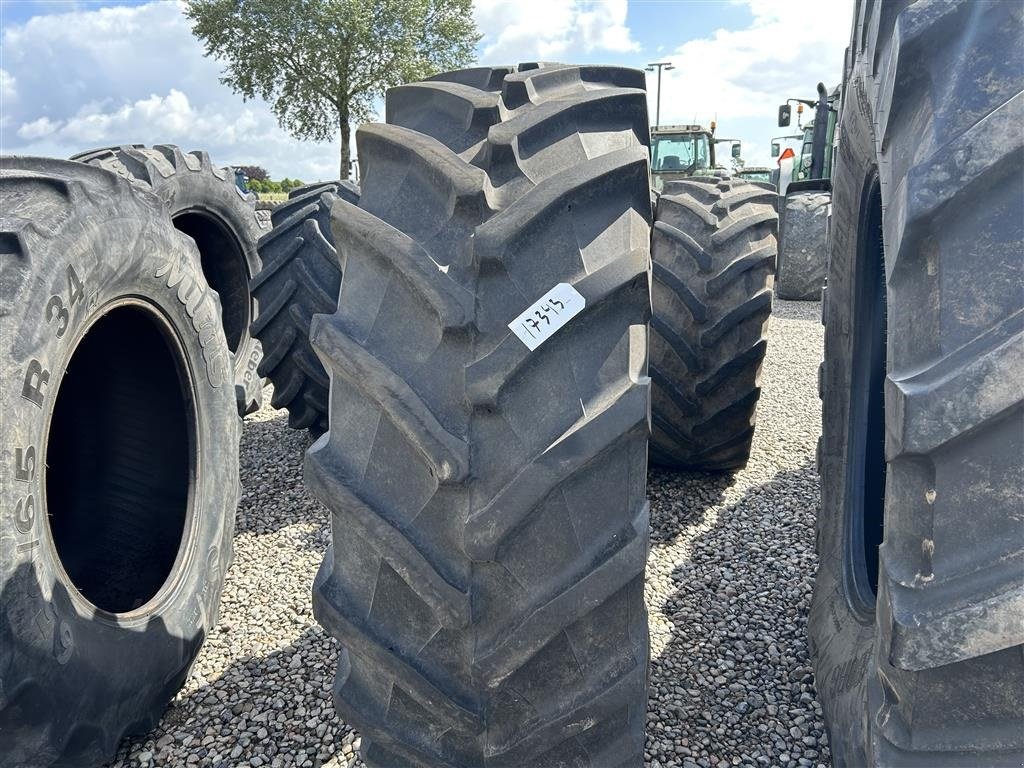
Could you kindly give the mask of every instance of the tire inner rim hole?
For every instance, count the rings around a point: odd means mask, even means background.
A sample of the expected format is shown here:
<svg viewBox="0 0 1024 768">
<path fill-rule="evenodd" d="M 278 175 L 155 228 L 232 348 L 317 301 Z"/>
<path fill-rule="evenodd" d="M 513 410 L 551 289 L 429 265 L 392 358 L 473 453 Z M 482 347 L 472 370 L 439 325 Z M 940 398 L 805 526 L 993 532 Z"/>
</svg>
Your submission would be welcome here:
<svg viewBox="0 0 1024 768">
<path fill-rule="evenodd" d="M 200 256 L 202 269 L 208 283 L 219 295 L 222 308 L 222 320 L 228 346 L 233 355 L 237 353 L 246 335 L 250 320 L 250 297 L 248 284 L 249 278 L 243 250 L 238 240 L 224 223 L 215 217 L 199 211 L 186 211 L 173 218 L 174 227 L 195 240 Z"/>
<path fill-rule="evenodd" d="M 58 558 L 75 588 L 94 606 L 111 613 L 125 613 L 150 602 L 171 575 L 184 539 L 192 469 L 191 410 L 184 386 L 184 367 L 164 328 L 149 310 L 130 305 L 117 307 L 94 324 L 80 341 L 71 358 L 56 397 L 46 449 L 47 517 Z"/>
<path fill-rule="evenodd" d="M 853 341 L 849 461 L 850 475 L 847 479 L 848 543 L 847 562 L 855 595 L 864 609 L 873 610 L 877 595 L 879 571 L 879 548 L 884 539 L 884 511 L 886 478 L 884 385 L 886 372 L 887 305 L 880 188 L 876 174 L 868 183 L 862 204 L 854 279 Z"/>
</svg>

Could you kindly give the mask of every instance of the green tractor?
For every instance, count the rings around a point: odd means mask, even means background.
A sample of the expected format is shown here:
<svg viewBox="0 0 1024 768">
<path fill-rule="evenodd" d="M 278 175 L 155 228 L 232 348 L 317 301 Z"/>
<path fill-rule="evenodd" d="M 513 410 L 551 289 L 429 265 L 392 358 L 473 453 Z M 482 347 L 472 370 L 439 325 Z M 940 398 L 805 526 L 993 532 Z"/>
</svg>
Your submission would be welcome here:
<svg viewBox="0 0 1024 768">
<path fill-rule="evenodd" d="M 737 160 L 742 152 L 739 140 L 715 138 L 716 123 L 712 121 L 709 129 L 697 124 L 657 126 L 651 129 L 651 187 L 659 193 L 663 190 L 666 182 L 694 176 L 713 175 L 716 170 L 725 171 L 716 162 L 716 144 L 731 143 L 731 156 Z"/>
<path fill-rule="evenodd" d="M 829 93 L 824 84 L 818 83 L 818 100 L 790 99 L 778 109 L 778 125 L 787 128 L 792 120 L 791 102 L 797 102 L 798 126 L 803 133 L 779 138 L 802 138 L 803 143 L 799 157 L 794 159 L 790 172 L 781 168 L 777 184 L 784 201 L 780 206 L 780 234 L 776 288 L 780 298 L 796 300 L 818 300 L 824 283 L 826 270 L 825 245 L 827 222 L 831 201 L 832 145 L 834 140 L 839 92 L 838 88 Z M 805 125 L 800 124 L 805 105 L 814 108 L 814 118 Z M 779 140 L 772 140 L 772 157 L 781 157 Z"/>
</svg>

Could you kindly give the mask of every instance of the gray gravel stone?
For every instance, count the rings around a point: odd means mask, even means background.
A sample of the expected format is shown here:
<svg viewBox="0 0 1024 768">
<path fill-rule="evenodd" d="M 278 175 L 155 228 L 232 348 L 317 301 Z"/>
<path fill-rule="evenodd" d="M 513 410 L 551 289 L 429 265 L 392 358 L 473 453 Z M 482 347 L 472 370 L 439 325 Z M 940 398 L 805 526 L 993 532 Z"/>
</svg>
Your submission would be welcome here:
<svg viewBox="0 0 1024 768">
<path fill-rule="evenodd" d="M 651 632 L 651 683 L 645 756 L 647 768 L 801 765 L 829 767 L 831 763 L 807 649 L 806 622 L 815 567 L 814 521 L 819 499 L 813 456 L 821 424 L 815 377 L 823 343 L 819 303 L 775 301 L 752 455 L 747 468 L 731 475 L 652 471 L 649 479 L 652 525 L 646 592 Z M 226 578 L 219 626 L 208 638 L 186 684 L 152 733 L 124 740 L 111 768 L 146 765 L 191 768 L 240 766 L 322 768 L 360 768 L 358 735 L 336 717 L 330 697 L 337 647 L 313 619 L 310 601 L 311 582 L 330 538 L 328 512 L 304 490 L 301 468 L 307 436 L 287 428 L 286 413 L 266 407 L 246 418 L 241 454 L 242 498 L 238 512 L 234 562 Z"/>
</svg>

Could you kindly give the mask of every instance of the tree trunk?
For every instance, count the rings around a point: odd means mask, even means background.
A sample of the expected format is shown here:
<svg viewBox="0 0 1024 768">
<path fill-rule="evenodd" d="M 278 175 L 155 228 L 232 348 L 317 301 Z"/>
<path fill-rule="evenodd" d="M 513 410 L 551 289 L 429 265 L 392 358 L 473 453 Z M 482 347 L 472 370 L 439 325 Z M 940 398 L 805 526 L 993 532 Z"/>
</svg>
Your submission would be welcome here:
<svg viewBox="0 0 1024 768">
<path fill-rule="evenodd" d="M 340 159 L 340 166 L 339 179 L 346 180 L 350 178 L 350 163 L 351 159 L 350 150 L 350 127 L 349 114 L 347 104 L 344 104 L 339 110 L 339 128 L 341 140 Z"/>
</svg>

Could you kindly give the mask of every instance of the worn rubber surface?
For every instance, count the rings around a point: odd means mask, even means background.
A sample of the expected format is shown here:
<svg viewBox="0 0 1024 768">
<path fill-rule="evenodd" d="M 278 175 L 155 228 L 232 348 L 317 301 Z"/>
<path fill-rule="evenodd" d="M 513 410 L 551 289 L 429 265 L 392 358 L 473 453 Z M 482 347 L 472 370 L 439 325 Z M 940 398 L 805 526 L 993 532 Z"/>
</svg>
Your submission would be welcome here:
<svg viewBox="0 0 1024 768">
<path fill-rule="evenodd" d="M 261 341 L 264 354 L 258 372 L 274 384 L 273 407 L 288 409 L 290 426 L 295 429 L 308 429 L 316 437 L 326 431 L 328 424 L 329 377 L 309 341 L 310 324 L 314 313 L 333 314 L 336 309 L 342 274 L 330 226 L 330 208 L 340 196 L 351 204 L 358 204 L 360 190 L 350 181 L 303 186 L 301 194 L 291 195 L 289 200 L 275 209 L 272 216 L 273 230 L 260 238 L 259 249 L 263 267 L 251 284 L 251 290 L 262 311 L 250 330 Z"/>
<path fill-rule="evenodd" d="M 343 190 L 340 194 L 345 195 L 348 193 L 358 198 L 359 190 L 358 185 L 354 182 L 350 180 L 342 180 L 338 181 L 314 182 L 290 189 L 287 196 L 289 200 L 298 197 L 304 197 L 313 191 L 331 188 L 338 194 L 339 187 Z"/>
<path fill-rule="evenodd" d="M 780 232 L 778 262 L 775 284 L 779 298 L 790 300 L 819 301 L 825 281 L 827 264 L 826 247 L 826 222 L 831 196 L 828 192 L 808 192 L 792 192 L 786 195 L 780 218 Z"/>
<path fill-rule="evenodd" d="M 860 0 L 848 59 L 833 196 L 830 268 L 825 296 L 824 431 L 819 454 L 823 494 L 818 534 L 819 565 L 809 622 L 816 675 L 835 766 L 1020 766 L 1024 760 L 1024 489 L 1022 480 L 1024 304 L 1021 255 L 1024 251 L 1024 95 L 1024 10 L 1016 3 L 879 3 Z M 873 531 L 859 522 L 858 509 L 885 511 L 876 568 L 862 573 L 857 548 Z M 881 327 L 885 344 L 876 381 L 858 363 L 866 329 Z M 877 576 L 877 594 L 862 581 Z M 878 419 L 861 418 L 876 404 Z M 884 264 L 875 244 L 882 235 Z"/>
<path fill-rule="evenodd" d="M 249 325 L 257 315 L 257 307 L 248 292 L 249 281 L 260 269 L 257 240 L 269 227 L 266 216 L 256 211 L 255 198 L 238 190 L 232 169 L 214 167 L 208 154 L 202 151 L 185 152 L 173 145 L 124 145 L 92 150 L 75 155 L 72 159 L 98 166 L 148 186 L 165 201 L 176 226 L 196 241 L 207 281 L 221 296 L 224 329 L 231 352 L 240 413 L 255 411 L 261 403 L 263 382 L 256 371 L 263 354 L 259 342 L 250 334 Z"/>
<path fill-rule="evenodd" d="M 648 128 L 642 73 L 617 67 L 532 66 L 526 69 L 476 69 L 394 89 L 387 94 L 387 125 L 364 125 L 356 135 L 364 173 L 358 207 L 339 199 L 332 207 L 332 225 L 345 273 L 337 313 L 313 318 L 311 341 L 331 375 L 330 430 L 309 449 L 305 482 L 333 513 L 334 538 L 314 585 L 314 613 L 341 645 L 335 688 L 336 708 L 361 731 L 363 757 L 371 766 L 638 766 L 643 760 L 648 644 L 643 588 L 649 517 L 645 496 L 649 393 L 646 354 L 650 300 Z M 586 302 L 582 310 L 532 352 L 507 325 L 560 282 L 573 285 Z"/>
<path fill-rule="evenodd" d="M 149 730 L 184 680 L 207 632 L 216 623 L 221 585 L 230 560 L 237 492 L 240 429 L 228 350 L 219 319 L 219 300 L 204 280 L 193 241 L 175 230 L 160 199 L 119 177 L 82 163 L 34 158 L 0 158 L 0 355 L 0 509 L 0 762 L 10 767 L 95 765 L 112 755 L 124 733 Z"/>
<path fill-rule="evenodd" d="M 770 185 L 733 178 L 697 177 L 669 183 L 658 201 L 652 240 L 653 274 L 653 311 L 650 360 L 653 429 L 650 446 L 651 463 L 678 468 L 715 471 L 743 467 L 747 462 L 754 431 L 762 365 L 767 345 L 767 326 L 771 308 L 777 236 L 776 195 Z"/>
</svg>

